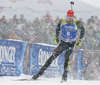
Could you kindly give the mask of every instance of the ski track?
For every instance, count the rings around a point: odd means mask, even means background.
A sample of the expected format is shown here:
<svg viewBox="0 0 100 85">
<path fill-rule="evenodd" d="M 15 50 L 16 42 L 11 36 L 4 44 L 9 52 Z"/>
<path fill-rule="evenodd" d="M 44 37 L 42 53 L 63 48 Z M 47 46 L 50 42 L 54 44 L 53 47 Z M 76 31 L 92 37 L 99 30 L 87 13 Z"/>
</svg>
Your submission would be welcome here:
<svg viewBox="0 0 100 85">
<path fill-rule="evenodd" d="M 68 81 L 61 83 L 61 78 L 44 78 L 42 77 L 38 79 L 40 80 L 32 81 L 13 81 L 19 79 L 31 78 L 31 76 L 26 75 L 22 75 L 18 77 L 12 77 L 8 76 L 10 77 L 4 76 L 5 77 L 0 77 L 0 85 L 100 85 L 100 81 L 94 81 L 90 80 L 92 81 L 84 80 L 78 80 L 68 79 Z"/>
</svg>

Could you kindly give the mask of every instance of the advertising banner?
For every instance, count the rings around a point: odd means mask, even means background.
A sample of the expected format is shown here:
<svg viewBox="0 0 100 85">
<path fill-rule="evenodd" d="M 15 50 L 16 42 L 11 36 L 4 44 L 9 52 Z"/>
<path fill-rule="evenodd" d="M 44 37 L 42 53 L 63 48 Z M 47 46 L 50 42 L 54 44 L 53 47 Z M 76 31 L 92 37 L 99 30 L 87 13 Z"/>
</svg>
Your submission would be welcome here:
<svg viewBox="0 0 100 85">
<path fill-rule="evenodd" d="M 30 75 L 34 75 L 35 74 L 40 70 L 41 66 L 45 65 L 44 64 L 51 55 L 55 48 L 55 46 L 44 45 L 38 44 L 33 44 L 31 53 L 30 66 L 31 64 L 30 69 Z M 58 58 L 55 59 L 47 70 L 45 71 L 44 76 L 47 77 L 52 77 L 61 76 L 61 75 L 63 72 L 64 56 L 64 53 L 63 53 L 59 55 Z"/>
<path fill-rule="evenodd" d="M 23 60 L 25 49 L 26 43 L 24 42 L 19 41 L 7 40 L 0 40 L 0 76 L 19 76 L 22 72 L 23 74 Z"/>
</svg>

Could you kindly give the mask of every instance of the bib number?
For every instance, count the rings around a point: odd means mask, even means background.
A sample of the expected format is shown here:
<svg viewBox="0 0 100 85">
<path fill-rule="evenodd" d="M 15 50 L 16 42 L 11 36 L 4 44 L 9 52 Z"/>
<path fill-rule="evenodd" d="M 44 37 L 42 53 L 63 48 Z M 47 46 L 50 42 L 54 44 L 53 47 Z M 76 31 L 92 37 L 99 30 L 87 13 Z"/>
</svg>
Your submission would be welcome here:
<svg viewBox="0 0 100 85">
<path fill-rule="evenodd" d="M 67 32 L 67 36 L 70 36 L 70 32 Z"/>
</svg>

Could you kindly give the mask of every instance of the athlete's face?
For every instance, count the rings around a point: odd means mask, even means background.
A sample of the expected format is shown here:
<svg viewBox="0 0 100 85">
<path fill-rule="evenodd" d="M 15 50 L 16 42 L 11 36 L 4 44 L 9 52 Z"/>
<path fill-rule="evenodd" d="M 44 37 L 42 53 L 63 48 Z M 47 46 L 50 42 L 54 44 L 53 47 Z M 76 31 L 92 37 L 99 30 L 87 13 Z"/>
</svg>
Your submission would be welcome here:
<svg viewBox="0 0 100 85">
<path fill-rule="evenodd" d="M 69 24 L 72 22 L 74 17 L 67 16 L 67 20 Z"/>
</svg>

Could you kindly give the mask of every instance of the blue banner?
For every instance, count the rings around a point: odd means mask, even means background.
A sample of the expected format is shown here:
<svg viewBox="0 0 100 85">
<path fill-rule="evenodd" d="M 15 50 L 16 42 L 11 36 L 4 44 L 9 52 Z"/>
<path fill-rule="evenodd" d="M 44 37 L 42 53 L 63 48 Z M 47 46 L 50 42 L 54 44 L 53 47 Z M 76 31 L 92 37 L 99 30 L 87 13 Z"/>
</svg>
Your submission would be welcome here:
<svg viewBox="0 0 100 85">
<path fill-rule="evenodd" d="M 23 74 L 23 60 L 25 49 L 26 43 L 24 42 L 19 41 L 5 40 L 0 40 L 0 76 L 19 76 L 22 72 Z"/>
<path fill-rule="evenodd" d="M 41 66 L 43 66 L 46 61 L 51 55 L 55 48 L 54 46 L 43 45 L 39 44 L 33 44 L 31 53 L 30 62 L 30 66 L 31 64 L 30 69 L 30 75 L 34 75 L 35 74 L 40 70 Z M 45 71 L 44 76 L 46 77 L 50 77 L 61 76 L 61 75 L 63 72 L 64 56 L 64 53 L 61 53 L 63 54 L 59 54 L 61 55 L 53 61 L 49 68 Z"/>
</svg>

